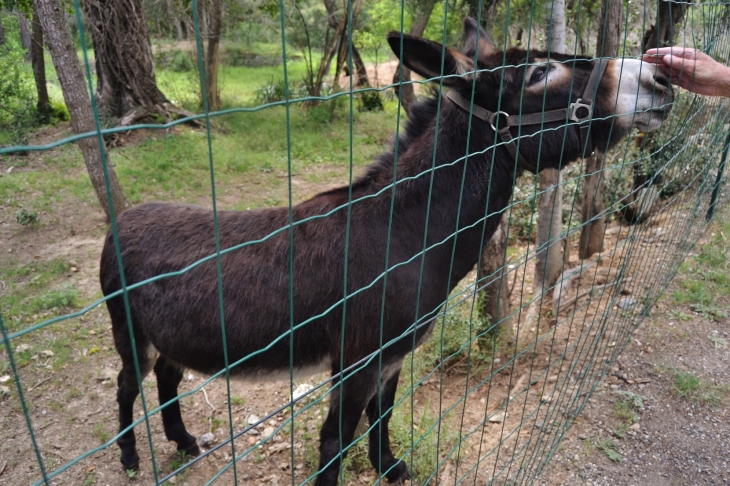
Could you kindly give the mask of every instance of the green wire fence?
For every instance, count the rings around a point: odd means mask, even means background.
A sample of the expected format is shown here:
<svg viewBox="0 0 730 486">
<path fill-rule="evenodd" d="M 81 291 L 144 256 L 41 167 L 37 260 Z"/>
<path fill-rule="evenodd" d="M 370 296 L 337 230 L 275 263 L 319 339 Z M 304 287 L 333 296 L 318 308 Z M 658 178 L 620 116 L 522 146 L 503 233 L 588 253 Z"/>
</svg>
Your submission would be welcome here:
<svg viewBox="0 0 730 486">
<path fill-rule="evenodd" d="M 520 177 L 506 212 L 509 249 L 505 249 L 501 269 L 487 275 L 469 274 L 433 314 L 415 317 L 409 332 L 420 329 L 436 322 L 431 340 L 406 358 L 391 422 L 393 452 L 407 463 L 414 484 L 532 484 L 558 448 L 560 441 L 651 309 L 720 206 L 724 168 L 730 143 L 730 107 L 725 100 L 677 92 L 672 113 L 658 132 L 644 137 L 631 136 L 607 154 L 596 176 L 606 182 L 605 209 L 588 222 L 580 222 L 580 202 L 585 176 L 579 162 L 563 171 L 564 228 L 558 240 L 573 248 L 584 225 L 607 218 L 601 251 L 585 260 L 564 258 L 559 281 L 538 295 L 531 294 L 532 268 L 540 249 L 534 243 L 537 198 L 541 195 L 536 176 Z M 394 196 L 403 183 L 436 173 L 435 157 L 430 171 L 399 179 L 395 163 L 391 183 L 376 194 L 353 198 L 352 183 L 356 175 L 356 98 L 364 94 L 389 92 L 393 86 L 354 88 L 352 75 L 348 87 L 327 96 L 293 98 L 288 70 L 285 0 L 278 1 L 285 100 L 253 106 L 209 111 L 198 12 L 192 1 L 203 113 L 169 123 L 103 128 L 92 96 L 97 131 L 63 138 L 46 144 L 2 147 L 0 157 L 28 151 L 51 151 L 85 137 L 96 137 L 105 165 L 108 159 L 103 136 L 133 130 L 165 130 L 197 119 L 204 124 L 217 251 L 190 266 L 127 286 L 74 312 L 43 320 L 25 316 L 26 328 L 0 318 L 4 349 L 0 361 L 14 385 L 2 399 L 4 439 L 14 439 L 9 469 L 0 471 L 0 484 L 81 484 L 95 469 L 108 475 L 95 477 L 98 484 L 115 484 L 126 479 L 119 465 L 116 441 L 122 434 L 103 436 L 100 445 L 64 443 L 63 435 L 48 442 L 48 424 L 65 420 L 64 413 L 29 404 L 28 394 L 41 386 L 50 395 L 69 386 L 63 382 L 37 383 L 21 344 L 35 347 L 50 331 L 88 319 L 107 319 L 102 303 L 113 297 L 123 296 L 131 329 L 128 292 L 157 281 L 177 277 L 208 261 L 217 265 L 220 316 L 224 316 L 222 256 L 266 241 L 279 234 L 287 234 L 292 248 L 294 227 L 344 211 L 349 225 L 353 205 L 382 194 L 390 194 L 389 235 L 392 228 Z M 332 390 L 369 364 L 378 363 L 382 372 L 382 351 L 394 343 L 383 341 L 384 304 L 379 328 L 380 350 L 345 368 L 342 355 L 339 376 L 296 379 L 292 352 L 288 376 L 277 390 L 281 397 L 263 416 L 245 417 L 235 401 L 236 391 L 255 385 L 230 381 L 231 370 L 252 356 L 233 362 L 224 354 L 226 366 L 209 378 L 184 387 L 177 398 L 184 406 L 183 418 L 194 435 L 211 430 L 213 417 L 191 409 L 192 400 L 211 405 L 205 387 L 226 403 L 219 432 L 199 457 L 170 463 L 158 413 L 166 406 L 145 395 L 146 386 L 140 386 L 142 410 L 132 425 L 142 436 L 140 482 L 156 484 L 183 480 L 191 484 L 261 484 L 271 480 L 256 473 L 274 468 L 279 481 L 305 485 L 317 478 L 318 432 Z M 216 118 L 284 108 L 289 224 L 263 238 L 222 249 L 218 229 L 216 188 L 221 188 L 213 145 Z M 348 203 L 330 212 L 295 222 L 291 111 L 314 102 L 335 102 L 344 97 L 349 128 Z M 723 2 L 672 2 L 687 9 L 682 21 L 676 26 L 675 44 L 697 47 L 726 64 L 730 59 L 730 12 Z M 385 483 L 366 463 L 368 431 L 377 425 L 370 425 L 349 445 L 339 444 L 349 454 L 339 474 L 342 485 L 363 478 L 370 483 Z M 512 308 L 499 322 L 490 322 L 480 314 L 480 292 L 502 280 L 508 278 Z M 298 323 L 294 318 L 293 250 L 289 252 L 289 330 L 255 354 L 261 354 L 283 340 L 293 349 L 294 332 L 303 329 L 320 315 Z M 342 296 L 327 312 L 348 304 L 352 297 L 383 281 L 383 303 L 391 265 L 370 286 Z M 450 9 L 460 9 L 460 3 L 443 2 L 442 44 L 446 46 Z M 349 67 L 353 73 L 352 4 L 347 3 Z M 79 0 L 73 3 L 82 46 L 86 46 L 84 23 Z M 94 79 L 87 51 L 83 49 L 88 89 L 94 93 Z M 406 7 L 404 1 L 392 5 L 404 32 Z M 392 118 L 395 133 L 404 122 L 400 102 Z M 507 323 L 515 332 L 508 340 L 494 334 Z M 442 78 L 410 83 L 436 85 L 439 93 L 445 92 Z M 640 8 L 656 13 L 661 2 L 645 2 Z M 519 1 L 515 8 L 531 8 L 531 25 L 537 5 Z M 511 0 L 505 0 L 505 33 L 509 26 Z M 75 422 L 75 427 L 93 428 L 88 416 Z M 106 406 L 113 404 L 114 387 L 107 387 Z M 113 208 L 110 228 L 118 242 L 116 219 Z M 344 264 L 344 288 L 348 289 L 347 251 Z M 424 233 L 422 256 L 432 250 Z M 221 317 L 221 331 L 225 343 L 227 322 Z M 526 49 L 540 43 L 527 35 Z M 342 310 L 342 348 L 347 323 Z M 117 426 L 114 413 L 107 416 L 110 428 Z M 646 182 L 631 187 L 637 173 Z M 122 260 L 117 246 L 117 257 L 124 280 Z M 69 457 L 65 449 L 84 451 Z M 71 379 L 72 387 L 87 385 Z M 91 366 L 103 366 L 102 361 L 90 361 Z"/>
</svg>

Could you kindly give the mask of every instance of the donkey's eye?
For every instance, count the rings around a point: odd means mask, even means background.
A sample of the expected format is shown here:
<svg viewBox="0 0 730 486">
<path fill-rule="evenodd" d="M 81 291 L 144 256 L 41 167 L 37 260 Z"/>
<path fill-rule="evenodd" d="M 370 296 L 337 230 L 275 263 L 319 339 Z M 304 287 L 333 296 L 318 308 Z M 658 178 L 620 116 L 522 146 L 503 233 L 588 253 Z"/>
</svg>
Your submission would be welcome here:
<svg viewBox="0 0 730 486">
<path fill-rule="evenodd" d="M 533 72 L 530 79 L 530 84 L 532 84 L 543 81 L 546 75 L 550 69 L 550 65 L 543 65 L 537 67 Z"/>
</svg>

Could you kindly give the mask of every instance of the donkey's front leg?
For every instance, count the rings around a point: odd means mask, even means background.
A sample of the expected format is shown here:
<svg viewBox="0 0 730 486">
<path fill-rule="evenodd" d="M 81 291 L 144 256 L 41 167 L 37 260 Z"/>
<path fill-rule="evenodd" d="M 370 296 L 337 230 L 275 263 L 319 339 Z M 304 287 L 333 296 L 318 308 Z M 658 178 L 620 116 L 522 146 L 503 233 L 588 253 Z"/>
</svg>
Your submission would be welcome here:
<svg viewBox="0 0 730 486">
<path fill-rule="evenodd" d="M 320 433 L 320 453 L 319 474 L 315 482 L 315 486 L 337 486 L 341 464 L 347 452 L 345 451 L 352 441 L 361 416 L 378 383 L 377 368 L 369 367 L 349 376 L 345 376 L 344 380 L 334 382 L 330 400 L 329 412 Z"/>
<path fill-rule="evenodd" d="M 383 377 L 381 390 L 372 397 L 367 406 L 366 411 L 370 425 L 373 426 L 369 435 L 369 458 L 373 466 L 380 475 L 384 474 L 390 483 L 400 483 L 409 478 L 408 468 L 404 462 L 394 457 L 389 442 L 389 421 L 391 417 L 402 361 L 395 370 L 383 368 Z"/>
</svg>

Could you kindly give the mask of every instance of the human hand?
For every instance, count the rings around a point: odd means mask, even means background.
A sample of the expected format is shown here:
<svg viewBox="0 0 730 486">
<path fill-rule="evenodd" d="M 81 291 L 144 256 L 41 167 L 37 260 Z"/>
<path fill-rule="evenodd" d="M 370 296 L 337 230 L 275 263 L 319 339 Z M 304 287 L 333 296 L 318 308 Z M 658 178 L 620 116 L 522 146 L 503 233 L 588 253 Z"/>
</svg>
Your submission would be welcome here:
<svg viewBox="0 0 730 486">
<path fill-rule="evenodd" d="M 650 49 L 642 57 L 642 61 L 657 64 L 659 69 L 669 76 L 672 83 L 690 91 L 699 94 L 730 97 L 730 67 L 723 65 L 701 51 L 682 47 L 665 47 L 657 49 Z"/>
</svg>

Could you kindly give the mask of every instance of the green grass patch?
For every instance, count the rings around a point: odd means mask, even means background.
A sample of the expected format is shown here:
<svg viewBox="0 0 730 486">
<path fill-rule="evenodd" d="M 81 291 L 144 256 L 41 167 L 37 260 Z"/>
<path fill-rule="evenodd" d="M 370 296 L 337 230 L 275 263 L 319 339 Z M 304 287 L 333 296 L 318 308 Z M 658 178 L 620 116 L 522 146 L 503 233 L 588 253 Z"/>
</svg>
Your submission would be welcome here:
<svg viewBox="0 0 730 486">
<path fill-rule="evenodd" d="M 610 439 L 606 439 L 595 444 L 596 448 L 600 450 L 612 461 L 617 462 L 621 462 L 621 458 L 618 452 L 617 445 Z"/>
<path fill-rule="evenodd" d="M 672 378 L 675 395 L 680 398 L 684 398 L 711 406 L 717 406 L 721 404 L 725 396 L 728 392 L 728 387 L 715 385 L 705 381 L 691 372 L 680 370 L 675 370 Z"/>
</svg>

